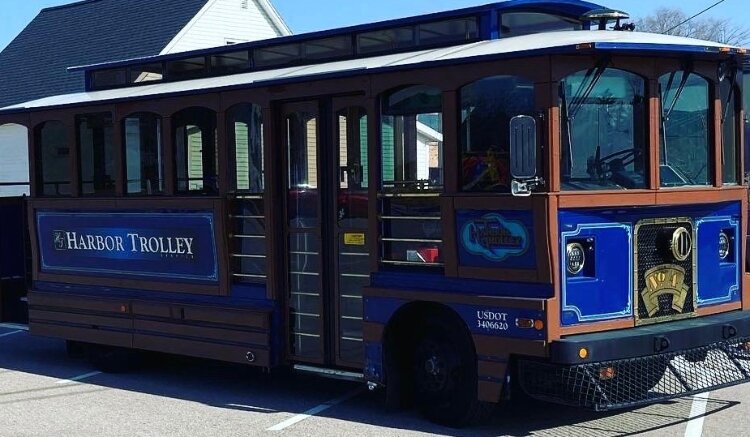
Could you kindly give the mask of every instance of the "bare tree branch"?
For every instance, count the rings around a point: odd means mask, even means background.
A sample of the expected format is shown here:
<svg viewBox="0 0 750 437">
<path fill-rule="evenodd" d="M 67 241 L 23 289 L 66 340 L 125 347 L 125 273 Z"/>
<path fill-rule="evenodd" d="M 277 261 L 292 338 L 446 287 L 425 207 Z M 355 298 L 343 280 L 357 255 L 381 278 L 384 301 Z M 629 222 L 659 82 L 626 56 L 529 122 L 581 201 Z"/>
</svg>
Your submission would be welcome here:
<svg viewBox="0 0 750 437">
<path fill-rule="evenodd" d="M 730 19 L 708 18 L 697 18 L 677 26 L 688 18 L 687 14 L 680 9 L 663 7 L 657 9 L 652 14 L 636 20 L 637 30 L 649 32 L 681 36 L 718 42 L 730 45 L 743 46 L 750 44 L 750 28 L 736 23 Z"/>
</svg>

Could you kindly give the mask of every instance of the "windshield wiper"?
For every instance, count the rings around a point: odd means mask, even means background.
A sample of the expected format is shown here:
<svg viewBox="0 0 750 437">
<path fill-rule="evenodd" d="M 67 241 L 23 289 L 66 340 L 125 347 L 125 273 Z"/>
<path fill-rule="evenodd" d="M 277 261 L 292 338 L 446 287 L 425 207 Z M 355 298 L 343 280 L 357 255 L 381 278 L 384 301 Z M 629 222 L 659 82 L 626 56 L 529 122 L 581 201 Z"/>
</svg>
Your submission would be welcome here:
<svg viewBox="0 0 750 437">
<path fill-rule="evenodd" d="M 724 79 L 728 79 L 730 83 L 730 88 L 725 101 L 723 103 L 723 109 L 722 113 L 721 122 L 722 126 L 723 126 L 728 115 L 729 105 L 734 96 L 735 88 L 734 84 L 737 78 L 737 69 L 732 67 L 731 72 L 729 77 Z"/>
<path fill-rule="evenodd" d="M 560 82 L 559 94 L 561 99 L 561 108 L 563 112 L 562 117 L 565 122 L 565 126 L 567 143 L 567 159 L 565 164 L 564 175 L 570 177 L 573 166 L 572 140 L 571 127 L 572 129 L 571 118 L 569 115 L 570 110 L 564 82 Z"/>
<path fill-rule="evenodd" d="M 571 104 L 570 118 L 573 119 L 591 94 L 602 77 L 610 62 L 609 58 L 600 61 L 596 67 L 587 71 L 586 75 L 580 85 L 579 88 L 574 95 L 574 98 Z M 586 83 L 589 78 L 591 78 L 587 85 Z M 581 92 L 583 89 L 585 85 L 585 91 Z"/>
<path fill-rule="evenodd" d="M 673 99 L 666 113 L 662 109 L 662 121 L 668 120 L 670 116 L 681 96 L 684 90 L 689 76 L 692 72 L 692 69 L 686 69 L 682 71 L 682 76 L 680 82 L 676 91 Z M 672 72 L 666 88 L 667 95 L 672 86 L 675 76 L 678 72 Z"/>
<path fill-rule="evenodd" d="M 667 83 L 665 92 L 660 88 L 660 100 L 662 103 L 661 119 L 662 131 L 662 149 L 661 160 L 664 164 L 669 165 L 669 162 L 667 154 L 668 149 L 667 144 L 667 138 L 666 123 L 679 100 L 685 88 L 689 76 L 692 72 L 692 67 L 687 67 L 682 70 L 682 75 L 680 82 L 673 98 L 666 112 L 664 110 L 664 99 L 672 87 L 677 71 L 672 72 Z"/>
<path fill-rule="evenodd" d="M 565 121 L 567 133 L 568 151 L 568 162 L 566 168 L 567 175 L 570 176 L 573 167 L 572 122 L 578 112 L 589 97 L 603 75 L 610 62 L 608 58 L 599 61 L 596 67 L 588 70 L 583 80 L 574 94 L 573 101 L 569 103 L 565 87 L 565 83 L 561 81 L 559 94 L 561 99 L 562 109 L 565 113 L 561 115 Z"/>
</svg>

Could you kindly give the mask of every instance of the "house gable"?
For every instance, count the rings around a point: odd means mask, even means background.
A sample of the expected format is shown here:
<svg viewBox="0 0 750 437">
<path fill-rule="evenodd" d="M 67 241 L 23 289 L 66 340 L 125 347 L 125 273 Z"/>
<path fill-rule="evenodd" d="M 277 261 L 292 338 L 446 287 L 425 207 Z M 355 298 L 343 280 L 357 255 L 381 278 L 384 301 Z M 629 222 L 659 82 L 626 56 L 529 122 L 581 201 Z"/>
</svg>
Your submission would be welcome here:
<svg viewBox="0 0 750 437">
<path fill-rule="evenodd" d="M 209 0 L 206 4 L 160 53 L 163 54 L 181 52 L 236 43 L 268 39 L 292 34 L 289 29 L 268 0 Z"/>
</svg>

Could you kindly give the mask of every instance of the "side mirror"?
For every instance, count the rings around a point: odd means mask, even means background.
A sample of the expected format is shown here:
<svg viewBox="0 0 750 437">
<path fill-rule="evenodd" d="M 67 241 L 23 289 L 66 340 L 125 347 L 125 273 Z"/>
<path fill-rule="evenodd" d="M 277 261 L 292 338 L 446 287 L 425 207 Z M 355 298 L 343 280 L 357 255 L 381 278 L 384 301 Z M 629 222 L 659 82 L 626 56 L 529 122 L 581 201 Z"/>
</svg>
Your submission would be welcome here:
<svg viewBox="0 0 750 437">
<path fill-rule="evenodd" d="M 510 171 L 513 179 L 522 180 L 527 180 L 535 178 L 537 174 L 537 138 L 536 121 L 532 116 L 520 115 L 511 119 L 510 124 Z"/>
<path fill-rule="evenodd" d="M 539 177 L 537 177 L 537 138 L 536 121 L 532 116 L 521 115 L 512 118 L 510 122 L 510 170 L 512 178 L 511 185 L 511 191 L 514 196 L 530 196 L 533 190 L 545 182 Z"/>
</svg>

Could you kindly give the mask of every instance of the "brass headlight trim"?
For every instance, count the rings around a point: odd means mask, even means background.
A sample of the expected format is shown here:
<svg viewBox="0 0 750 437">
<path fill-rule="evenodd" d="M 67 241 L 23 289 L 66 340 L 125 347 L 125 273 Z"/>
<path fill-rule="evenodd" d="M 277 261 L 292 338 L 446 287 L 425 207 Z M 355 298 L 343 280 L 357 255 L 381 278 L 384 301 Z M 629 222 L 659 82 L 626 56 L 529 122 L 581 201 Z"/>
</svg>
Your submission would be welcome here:
<svg viewBox="0 0 750 437">
<path fill-rule="evenodd" d="M 691 233 L 684 227 L 679 227 L 674 232 L 671 239 L 670 247 L 672 255 L 676 260 L 681 262 L 687 260 L 692 253 L 693 246 Z"/>
</svg>

